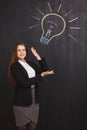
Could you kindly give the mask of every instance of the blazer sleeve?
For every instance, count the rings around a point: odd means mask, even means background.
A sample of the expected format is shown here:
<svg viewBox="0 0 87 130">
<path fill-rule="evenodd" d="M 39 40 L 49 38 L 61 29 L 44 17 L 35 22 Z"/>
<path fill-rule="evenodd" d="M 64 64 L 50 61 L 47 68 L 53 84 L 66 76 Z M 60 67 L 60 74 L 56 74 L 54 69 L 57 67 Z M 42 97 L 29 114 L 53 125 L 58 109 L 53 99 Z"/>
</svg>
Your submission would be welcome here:
<svg viewBox="0 0 87 130">
<path fill-rule="evenodd" d="M 50 69 L 49 68 L 47 64 L 46 59 L 42 57 L 42 59 L 37 61 L 39 62 L 39 63 L 42 69 L 42 71 L 46 71 Z"/>
<path fill-rule="evenodd" d="M 21 87 L 29 87 L 34 84 L 39 83 L 41 81 L 42 81 L 43 78 L 42 78 L 40 74 L 38 74 L 34 77 L 32 78 L 28 78 L 28 76 L 25 70 L 21 70 L 17 64 L 13 64 L 13 66 L 12 64 L 10 68 L 12 73 L 12 74 L 16 82 L 17 83 L 21 85 Z"/>
<path fill-rule="evenodd" d="M 49 70 L 49 68 L 45 59 L 46 58 L 41 58 L 41 60 L 38 60 L 39 65 L 38 65 L 31 61 L 27 61 L 36 71 L 39 75 L 40 74 L 45 71 Z"/>
</svg>

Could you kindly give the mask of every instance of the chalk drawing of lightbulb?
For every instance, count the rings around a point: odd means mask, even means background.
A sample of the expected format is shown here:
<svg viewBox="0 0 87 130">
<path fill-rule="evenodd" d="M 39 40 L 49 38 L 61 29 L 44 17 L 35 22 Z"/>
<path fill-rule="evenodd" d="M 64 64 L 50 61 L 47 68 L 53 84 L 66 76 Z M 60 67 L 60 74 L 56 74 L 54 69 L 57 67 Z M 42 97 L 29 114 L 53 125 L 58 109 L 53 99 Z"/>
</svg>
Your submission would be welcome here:
<svg viewBox="0 0 87 130">
<path fill-rule="evenodd" d="M 73 41 L 77 43 L 78 42 L 77 39 L 71 34 L 74 34 L 74 31 L 82 29 L 81 28 L 81 27 L 77 25 L 75 25 L 76 20 L 78 20 L 78 17 L 72 17 L 73 15 L 72 16 L 73 11 L 72 9 L 66 12 L 64 13 L 66 14 L 62 14 L 61 12 L 63 3 L 62 5 L 62 2 L 60 3 L 56 12 L 55 13 L 51 7 L 50 3 L 48 1 L 48 5 L 49 13 L 46 13 L 46 14 L 40 9 L 38 7 L 36 8 L 39 13 L 41 14 L 41 18 L 40 18 L 37 16 L 32 16 L 35 20 L 39 21 L 39 23 L 35 23 L 34 25 L 28 27 L 29 30 L 35 28 L 39 26 L 41 27 L 42 31 L 40 38 L 40 43 L 44 45 L 48 45 L 51 40 L 56 37 L 62 35 L 65 31 L 67 27 L 68 32 L 67 35 L 67 36 L 73 40 Z M 73 21 L 75 23 L 74 25 L 73 26 Z M 68 18 L 69 16 L 69 20 Z"/>
<path fill-rule="evenodd" d="M 64 31 L 66 27 L 66 23 L 63 17 L 58 14 L 54 13 L 49 13 L 47 14 L 42 18 L 41 22 L 42 34 L 40 40 L 41 43 L 47 45 L 50 41 L 51 40 L 55 37 L 61 35 Z"/>
</svg>

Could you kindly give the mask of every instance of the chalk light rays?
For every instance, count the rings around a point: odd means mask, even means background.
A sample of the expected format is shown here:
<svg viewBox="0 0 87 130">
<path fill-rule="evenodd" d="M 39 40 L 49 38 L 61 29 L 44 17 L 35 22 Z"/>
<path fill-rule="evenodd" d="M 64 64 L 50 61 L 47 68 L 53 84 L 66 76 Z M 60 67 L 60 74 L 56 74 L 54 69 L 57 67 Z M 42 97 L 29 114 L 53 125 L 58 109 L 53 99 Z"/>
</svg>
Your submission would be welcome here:
<svg viewBox="0 0 87 130">
<path fill-rule="evenodd" d="M 73 24 L 73 22 L 75 22 L 76 20 L 78 20 L 79 17 L 75 17 L 75 18 L 69 20 L 67 18 L 68 15 L 70 15 L 73 12 L 73 10 L 71 10 L 65 13 L 65 14 L 62 14 L 62 17 L 64 18 L 65 22 L 66 22 L 66 27 L 68 27 L 70 30 L 74 30 L 75 31 L 75 30 L 80 30 L 82 28 L 78 26 L 76 26 L 74 25 L 74 26 L 72 26 L 70 24 L 72 23 Z M 41 25 L 41 19 L 43 19 L 43 17 L 49 13 L 45 14 L 42 11 L 41 9 L 38 8 L 38 7 L 36 8 L 38 12 L 42 15 L 42 18 L 40 19 L 40 18 L 37 17 L 35 16 L 32 16 L 35 19 L 40 22 L 39 23 L 32 26 L 28 27 L 28 29 L 31 29 L 37 27 Z M 71 38 L 74 42 L 78 42 L 77 39 L 73 36 L 73 34 L 70 33 L 66 34 L 69 36 L 69 38 Z M 62 1 L 58 7 L 56 14 L 58 14 L 61 13 L 61 8 L 62 8 Z M 48 2 L 48 8 L 50 13 L 55 13 L 53 12 L 50 2 Z M 64 18 L 64 17 L 66 17 Z M 66 20 L 65 19 L 66 18 Z M 63 17 L 64 16 L 64 17 Z M 69 24 L 69 25 L 68 24 Z"/>
<path fill-rule="evenodd" d="M 36 27 L 40 25 L 41 24 L 38 24 L 28 27 L 28 29 L 31 29 Z"/>
<path fill-rule="evenodd" d="M 48 1 L 48 5 L 50 12 L 53 12 L 51 6 L 49 2 Z"/>
<path fill-rule="evenodd" d="M 40 23 L 38 24 L 36 24 L 32 26 L 28 27 L 28 29 L 31 29 L 40 25 Z M 37 6 L 37 10 L 38 10 L 40 14 L 44 16 L 45 15 Z M 35 16 L 31 16 L 38 21 L 40 21 L 40 18 L 39 18 Z"/>
<path fill-rule="evenodd" d="M 69 37 L 76 42 L 77 42 L 76 38 L 75 38 L 70 34 L 68 34 Z"/>
<path fill-rule="evenodd" d="M 78 42 L 76 38 L 73 36 L 71 35 L 73 34 L 68 34 L 68 35 L 71 39 L 77 43 Z M 69 27 L 69 29 L 74 30 L 78 30 L 82 28 L 78 27 L 74 26 L 76 27 Z M 74 18 L 68 21 L 68 23 L 71 23 L 77 20 L 79 18 L 77 17 L 75 18 Z M 71 14 L 73 10 L 71 10 L 64 15 L 65 17 Z"/>
<path fill-rule="evenodd" d="M 76 29 L 77 30 L 82 28 L 79 27 L 68 27 L 71 29 Z"/>
<path fill-rule="evenodd" d="M 67 16 L 73 11 L 71 10 L 64 15 Z"/>
<path fill-rule="evenodd" d="M 78 17 L 77 17 L 73 19 L 68 21 L 70 23 L 78 19 Z"/>
<path fill-rule="evenodd" d="M 57 13 L 59 13 L 62 6 L 62 3 L 61 3 L 58 8 Z"/>
</svg>

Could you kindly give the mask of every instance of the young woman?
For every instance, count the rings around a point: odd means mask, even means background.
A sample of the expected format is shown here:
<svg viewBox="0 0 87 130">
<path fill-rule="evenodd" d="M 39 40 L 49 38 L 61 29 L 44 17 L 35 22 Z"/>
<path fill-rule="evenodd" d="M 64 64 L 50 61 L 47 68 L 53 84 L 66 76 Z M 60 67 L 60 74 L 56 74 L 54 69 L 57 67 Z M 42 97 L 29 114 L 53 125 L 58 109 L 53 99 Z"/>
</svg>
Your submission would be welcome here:
<svg viewBox="0 0 87 130">
<path fill-rule="evenodd" d="M 44 58 L 41 58 L 39 54 L 37 52 L 32 46 L 31 49 L 30 49 L 32 53 L 36 58 L 38 61 L 40 66 L 38 66 L 34 63 L 28 59 L 28 50 L 25 44 L 21 42 L 18 42 L 13 49 L 10 62 L 9 64 L 9 68 L 8 75 L 9 79 L 15 86 L 15 92 L 13 104 L 14 111 L 15 117 L 16 125 L 18 128 L 18 130 L 25 130 L 27 125 L 28 129 L 29 130 L 35 130 L 35 129 L 37 125 L 39 109 L 39 105 L 38 96 L 39 89 L 38 85 L 40 81 L 41 82 L 46 75 L 54 74 L 54 71 L 49 69 Z"/>
</svg>

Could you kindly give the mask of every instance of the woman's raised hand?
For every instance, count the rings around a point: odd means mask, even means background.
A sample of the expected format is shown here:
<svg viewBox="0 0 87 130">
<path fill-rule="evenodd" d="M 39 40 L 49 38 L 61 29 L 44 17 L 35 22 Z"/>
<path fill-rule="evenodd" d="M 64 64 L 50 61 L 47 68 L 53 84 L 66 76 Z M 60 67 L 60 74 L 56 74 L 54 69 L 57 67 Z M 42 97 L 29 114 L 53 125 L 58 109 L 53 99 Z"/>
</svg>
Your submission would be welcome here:
<svg viewBox="0 0 87 130">
<path fill-rule="evenodd" d="M 37 51 L 35 51 L 37 50 L 33 48 L 35 47 L 31 47 L 30 49 L 33 54 L 37 59 L 37 60 L 41 60 L 41 58 Z"/>
</svg>

